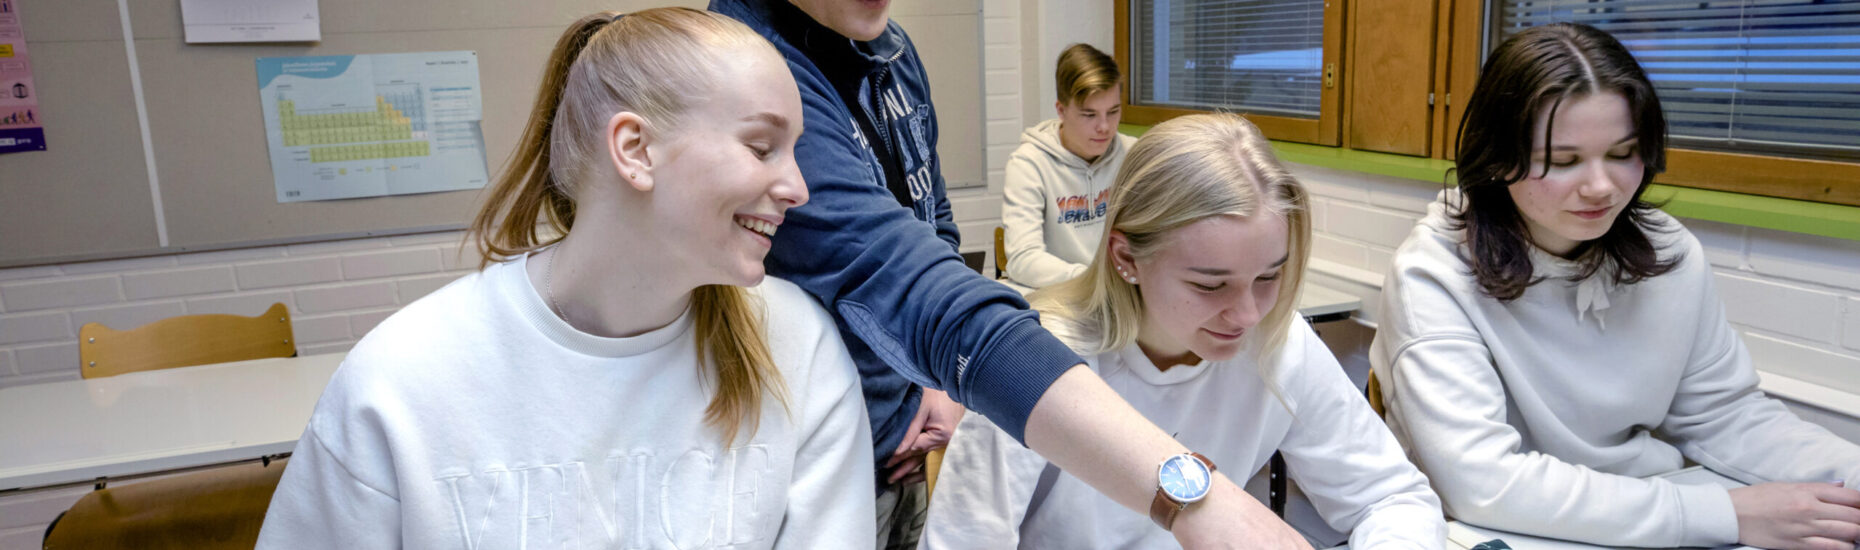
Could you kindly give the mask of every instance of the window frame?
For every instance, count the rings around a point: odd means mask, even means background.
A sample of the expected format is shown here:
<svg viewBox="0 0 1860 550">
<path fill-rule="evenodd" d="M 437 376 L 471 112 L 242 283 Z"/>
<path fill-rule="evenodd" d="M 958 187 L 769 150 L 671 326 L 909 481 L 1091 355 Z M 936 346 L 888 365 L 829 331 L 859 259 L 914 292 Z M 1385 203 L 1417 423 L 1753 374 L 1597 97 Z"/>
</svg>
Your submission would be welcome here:
<svg viewBox="0 0 1860 550">
<path fill-rule="evenodd" d="M 1674 186 L 1860 207 L 1860 163 L 1668 147 L 1667 170 L 1655 178 L 1655 182 Z M 1459 124 L 1464 114 L 1465 98 L 1470 97 L 1481 64 L 1492 12 L 1489 0 L 1434 0 L 1438 15 L 1434 29 L 1420 32 L 1431 32 L 1437 46 L 1431 64 L 1413 68 L 1417 71 L 1432 71 L 1437 105 L 1415 107 L 1429 109 L 1432 128 L 1428 158 L 1455 159 Z M 1341 99 L 1345 83 L 1344 35 L 1353 21 L 1346 19 L 1347 0 L 1325 0 L 1323 57 L 1329 84 L 1321 88 L 1320 118 L 1316 121 L 1278 116 L 1246 114 L 1269 139 L 1334 147 L 1340 146 L 1343 126 L 1350 114 Z M 1123 85 L 1123 122 L 1149 126 L 1177 116 L 1205 112 L 1193 109 L 1139 105 L 1131 102 L 1131 85 Z M 1114 0 L 1115 59 L 1131 74 L 1131 0 Z M 1374 16 L 1356 13 L 1360 21 Z"/>
<path fill-rule="evenodd" d="M 1320 86 L 1319 118 L 1315 120 L 1237 111 L 1255 124 L 1268 139 L 1331 146 L 1338 146 L 1341 132 L 1341 87 L 1344 76 L 1342 57 L 1345 0 L 1324 0 L 1323 60 L 1324 84 Z M 1137 104 L 1131 99 L 1135 75 L 1131 55 L 1131 17 L 1134 7 L 1130 0 L 1114 0 L 1114 58 L 1125 73 L 1127 82 L 1121 88 L 1123 108 L 1122 121 L 1129 124 L 1152 125 L 1182 115 L 1212 112 L 1205 110 Z"/>
<path fill-rule="evenodd" d="M 1836 161 L 1769 155 L 1700 150 L 1668 145 L 1666 171 L 1655 178 L 1655 183 L 1685 187 L 1849 206 L 1860 206 L 1860 162 Z M 1459 119 L 1464 115 L 1463 102 L 1452 102 L 1452 97 L 1470 97 L 1486 50 L 1486 37 L 1497 15 L 1490 0 L 1435 0 L 1447 6 L 1442 10 L 1451 12 L 1453 27 L 1442 40 L 1451 44 L 1446 62 L 1449 108 L 1435 112 L 1438 135 L 1445 141 L 1433 150 L 1443 153 L 1437 157 L 1452 161 L 1456 152 Z"/>
</svg>

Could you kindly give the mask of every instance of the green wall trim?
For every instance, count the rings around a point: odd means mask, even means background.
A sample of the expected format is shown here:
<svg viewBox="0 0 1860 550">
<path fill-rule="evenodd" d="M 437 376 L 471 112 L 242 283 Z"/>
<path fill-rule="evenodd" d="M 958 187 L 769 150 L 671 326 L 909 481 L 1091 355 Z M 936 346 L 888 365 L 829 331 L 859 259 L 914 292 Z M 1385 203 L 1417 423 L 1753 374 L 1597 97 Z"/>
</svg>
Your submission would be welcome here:
<svg viewBox="0 0 1860 550">
<path fill-rule="evenodd" d="M 1448 170 L 1454 167 L 1454 163 L 1442 160 L 1297 143 L 1273 141 L 1272 145 L 1282 160 L 1331 168 L 1349 170 L 1429 182 L 1438 186 L 1445 183 Z"/>
<path fill-rule="evenodd" d="M 1663 209 L 1675 216 L 1849 240 L 1860 241 L 1860 207 L 1797 200 L 1655 184 L 1644 195 L 1648 200 L 1665 203 Z M 1298 163 L 1423 181 L 1436 185 L 1442 184 L 1453 163 L 1442 160 L 1297 143 L 1273 141 L 1272 145 L 1281 159 Z M 1121 133 L 1139 137 L 1148 126 L 1120 124 Z"/>
<path fill-rule="evenodd" d="M 1849 240 L 1860 241 L 1860 207 L 1840 205 L 1702 189 L 1655 184 L 1644 195 L 1648 200 L 1665 203 L 1663 209 L 1675 216 L 1706 220 Z"/>
</svg>

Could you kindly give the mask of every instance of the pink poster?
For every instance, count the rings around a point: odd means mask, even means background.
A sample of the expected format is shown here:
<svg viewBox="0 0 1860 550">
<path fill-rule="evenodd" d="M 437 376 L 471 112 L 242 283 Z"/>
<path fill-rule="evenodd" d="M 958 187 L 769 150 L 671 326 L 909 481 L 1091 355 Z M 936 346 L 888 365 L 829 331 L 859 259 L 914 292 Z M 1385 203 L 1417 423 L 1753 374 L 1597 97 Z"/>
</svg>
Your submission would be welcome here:
<svg viewBox="0 0 1860 550">
<path fill-rule="evenodd" d="M 18 10 L 19 0 L 0 0 L 0 153 L 46 150 L 46 146 L 41 116 L 23 29 Z"/>
</svg>

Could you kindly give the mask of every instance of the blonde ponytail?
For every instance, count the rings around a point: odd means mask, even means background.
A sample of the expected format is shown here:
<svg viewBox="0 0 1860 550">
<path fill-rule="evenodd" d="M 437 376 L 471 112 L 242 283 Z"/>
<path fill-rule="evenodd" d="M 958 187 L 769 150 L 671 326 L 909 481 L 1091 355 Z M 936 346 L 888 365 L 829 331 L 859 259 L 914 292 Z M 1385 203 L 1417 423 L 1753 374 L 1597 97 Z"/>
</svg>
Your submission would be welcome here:
<svg viewBox="0 0 1860 550">
<path fill-rule="evenodd" d="M 659 8 L 623 15 L 611 11 L 587 16 L 571 25 L 552 49 L 534 106 L 517 147 L 470 227 L 481 255 L 480 267 L 522 256 L 556 242 L 573 228 L 576 210 L 574 194 L 605 142 L 602 129 L 615 112 L 635 112 L 649 122 L 649 130 L 674 132 L 693 99 L 718 86 L 709 70 L 724 55 L 740 52 L 731 47 L 761 47 L 774 59 L 781 59 L 772 46 L 745 25 L 722 15 L 686 8 Z M 743 287 L 708 285 L 694 290 L 692 306 L 700 364 L 709 365 L 716 390 L 704 417 L 728 444 L 746 423 L 752 436 L 759 424 L 764 393 L 772 395 L 787 409 L 786 388 L 766 343 L 763 309 Z M 550 237 L 540 231 L 546 221 Z"/>
<path fill-rule="evenodd" d="M 551 171 L 551 147 L 552 125 L 561 106 L 566 82 L 573 64 L 592 36 L 612 21 L 611 15 L 597 14 L 585 17 L 573 24 L 552 49 L 536 99 L 522 134 L 505 170 L 500 174 L 470 228 L 480 249 L 480 270 L 493 262 L 513 258 L 555 242 L 573 226 L 574 201 L 557 186 Z M 545 216 L 554 236 L 545 241 L 538 231 L 539 219 Z"/>
</svg>

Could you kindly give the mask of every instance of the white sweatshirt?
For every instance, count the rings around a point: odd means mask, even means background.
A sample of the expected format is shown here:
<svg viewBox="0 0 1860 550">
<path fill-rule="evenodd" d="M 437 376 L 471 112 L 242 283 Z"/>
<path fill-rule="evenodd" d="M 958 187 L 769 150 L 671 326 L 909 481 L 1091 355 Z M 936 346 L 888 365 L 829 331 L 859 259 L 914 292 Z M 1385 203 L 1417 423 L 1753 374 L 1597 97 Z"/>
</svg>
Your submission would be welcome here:
<svg viewBox="0 0 1860 550">
<path fill-rule="evenodd" d="M 1283 451 L 1291 475 L 1332 528 L 1350 532 L 1350 548 L 1443 549 L 1445 528 L 1439 503 L 1422 474 L 1402 456 L 1399 446 L 1314 332 L 1300 318 L 1275 361 L 1284 403 L 1273 394 L 1254 360 L 1244 354 L 1231 360 L 1157 370 L 1137 346 L 1086 357 L 1086 362 L 1131 405 L 1191 449 L 1203 454 L 1231 477 L 1245 478 L 1264 467 L 1275 450 Z M 978 415 L 966 415 L 944 457 L 924 533 L 923 548 L 960 550 L 999 548 L 1060 549 L 1123 548 L 1179 548 L 1171 534 L 1154 525 L 1146 514 L 1133 512 L 1048 463 Z M 1063 328 L 1054 334 L 1077 348 L 1081 339 L 1068 337 Z"/>
<path fill-rule="evenodd" d="M 1008 278 L 1036 290 L 1078 276 L 1091 261 L 1102 237 L 1109 190 L 1135 138 L 1116 133 L 1107 151 L 1091 163 L 1064 148 L 1059 137 L 1060 120 L 1049 119 L 1023 131 L 1021 144 L 1009 158 L 1005 171 L 1005 196 L 1003 219 Z"/>
<path fill-rule="evenodd" d="M 1648 476 L 1682 468 L 1685 457 L 1742 482 L 1860 480 L 1860 448 L 1798 418 L 1757 390 L 1757 377 L 1739 337 L 1727 323 L 1703 252 L 1695 238 L 1671 217 L 1658 211 L 1650 219 L 1667 232 L 1648 231 L 1661 257 L 1685 256 L 1673 271 L 1632 285 L 1616 286 L 1606 271 L 1577 284 L 1569 280 L 1577 265 L 1531 247 L 1535 275 L 1545 279 L 1506 304 L 1484 295 L 1466 266 L 1463 232 L 1450 229 L 1446 203 L 1437 200 L 1395 255 L 1383 294 L 1382 319 L 1369 356 L 1388 404 L 1388 423 L 1418 465 L 1429 474 L 1450 515 L 1469 523 L 1516 532 L 1615 546 L 1663 547 L 1724 545 L 1738 541 L 1736 518 L 1727 491 L 1719 486 L 1687 486 Z"/>
<path fill-rule="evenodd" d="M 578 331 L 550 312 L 532 286 L 520 258 L 468 276 L 407 306 L 376 327 L 350 352 L 325 391 L 287 467 L 260 534 L 259 548 L 798 548 L 869 548 L 875 537 L 870 434 L 856 373 L 829 315 L 793 284 L 769 277 L 754 291 L 767 305 L 768 343 L 786 388 L 788 406 L 765 396 L 759 429 L 726 447 L 703 419 L 714 386 L 697 366 L 691 312 L 664 328 L 629 338 L 601 338 Z"/>
</svg>

